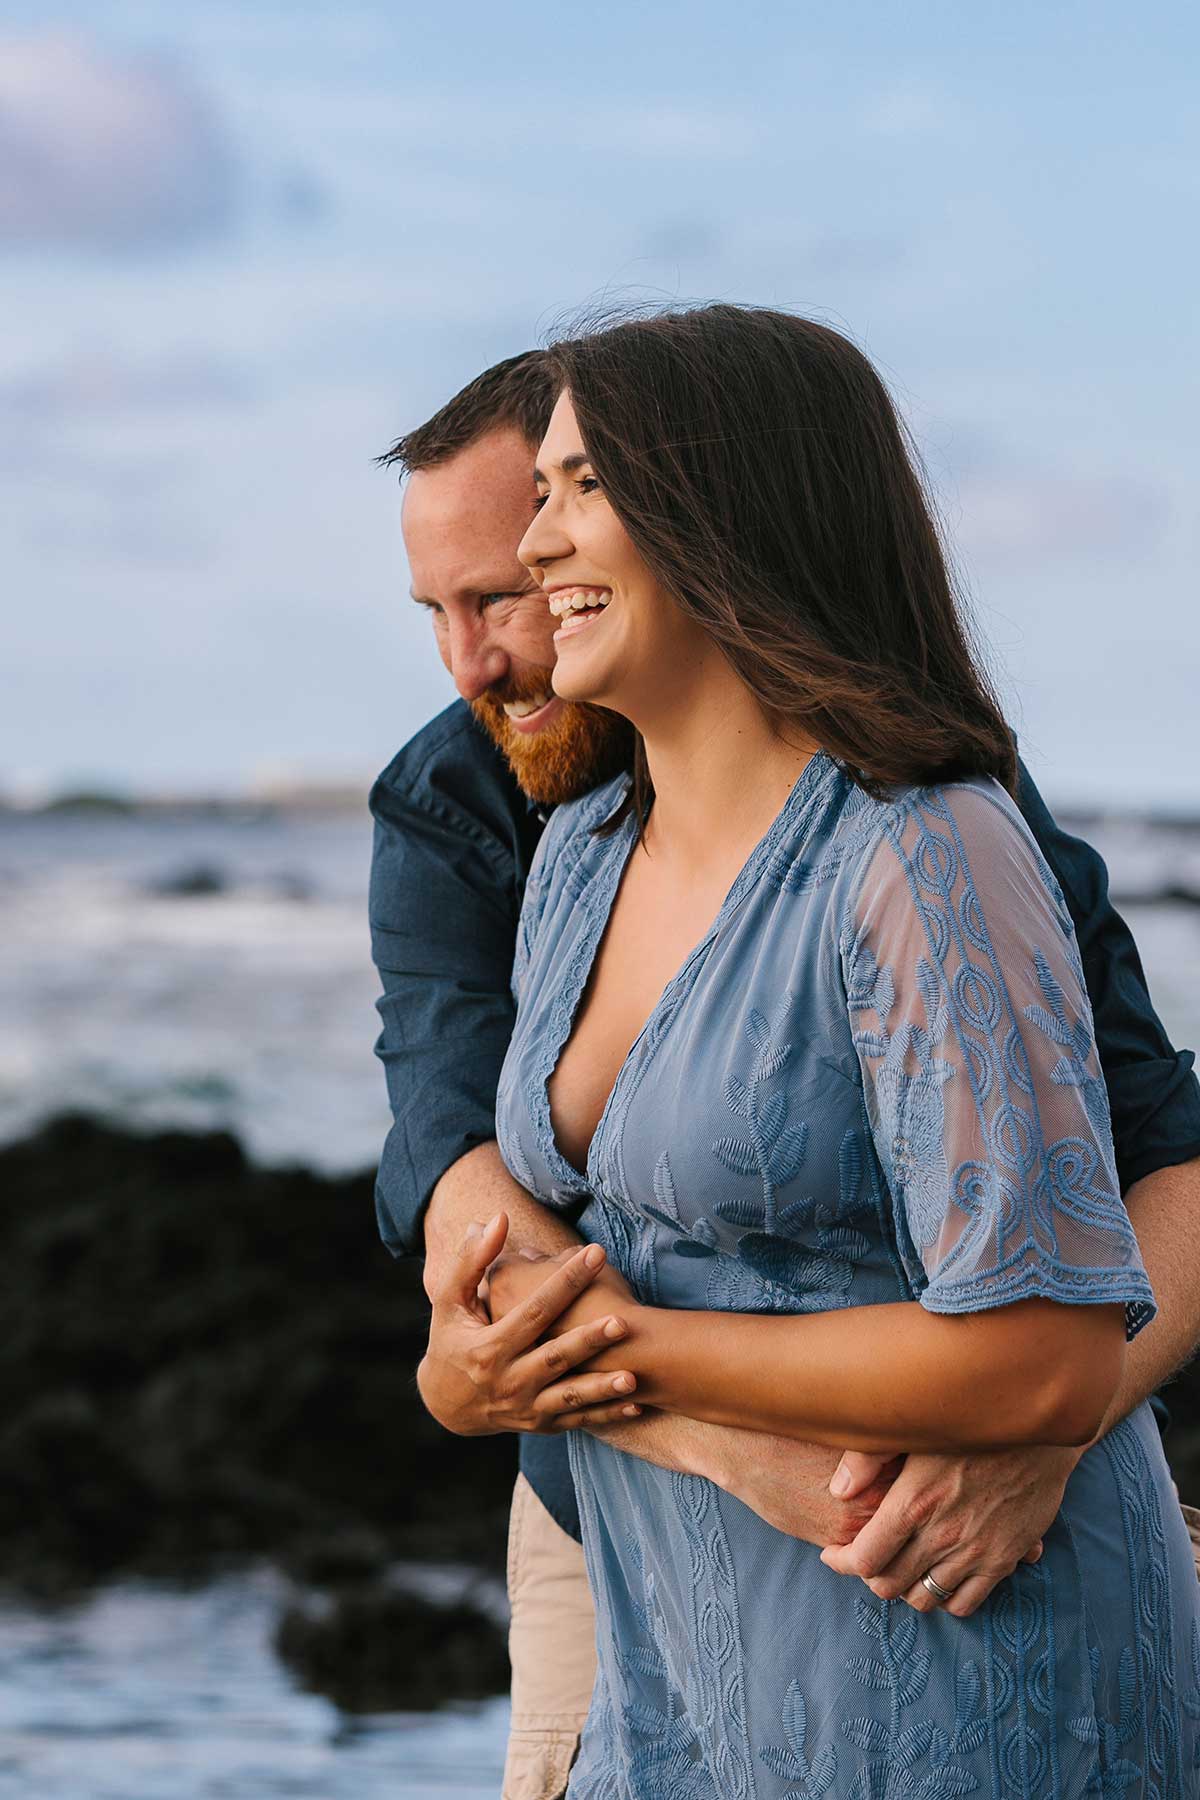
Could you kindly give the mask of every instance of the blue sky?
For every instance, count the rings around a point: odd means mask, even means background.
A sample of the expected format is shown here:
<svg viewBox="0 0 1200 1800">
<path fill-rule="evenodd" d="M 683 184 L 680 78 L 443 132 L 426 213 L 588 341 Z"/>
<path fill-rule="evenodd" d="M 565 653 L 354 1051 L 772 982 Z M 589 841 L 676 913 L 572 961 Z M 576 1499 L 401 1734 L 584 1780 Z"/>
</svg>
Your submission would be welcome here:
<svg viewBox="0 0 1200 1800">
<path fill-rule="evenodd" d="M 558 319 L 599 296 L 745 299 L 792 306 L 846 328 L 883 369 L 914 428 L 1029 755 L 1051 796 L 1195 808 L 1200 641 L 1197 412 L 1200 167 L 1195 84 L 1200 28 L 1183 5 L 818 6 L 609 5 L 602 9 L 334 4 L 11 4 L 0 37 L 0 465 L 0 536 L 7 645 L 0 694 L 0 788 L 23 790 L 86 779 L 143 787 L 233 787 L 269 772 L 369 775 L 448 695 L 424 622 L 408 604 L 395 485 L 369 458 L 489 361 L 543 338 Z"/>
</svg>

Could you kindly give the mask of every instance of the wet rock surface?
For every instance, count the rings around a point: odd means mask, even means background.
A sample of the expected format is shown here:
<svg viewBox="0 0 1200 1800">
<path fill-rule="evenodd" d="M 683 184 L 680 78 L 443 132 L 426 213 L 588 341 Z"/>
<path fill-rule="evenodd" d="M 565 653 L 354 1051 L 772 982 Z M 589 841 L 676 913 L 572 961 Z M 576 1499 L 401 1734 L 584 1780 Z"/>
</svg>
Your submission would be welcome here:
<svg viewBox="0 0 1200 1800">
<path fill-rule="evenodd" d="M 375 1585 L 343 1590 L 324 1602 L 296 1602 L 284 1611 L 275 1635 L 276 1650 L 303 1685 L 327 1695 L 348 1712 L 384 1711 L 395 1705 L 400 1670 L 406 1708 L 433 1711 L 449 1698 L 481 1699 L 508 1688 L 509 1670 L 505 1632 L 483 1606 L 467 1597 L 441 1604 L 406 1589 Z"/>
<path fill-rule="evenodd" d="M 462 1440 L 442 1431 L 421 1408 L 413 1378 L 426 1338 L 428 1311 L 417 1264 L 393 1260 L 377 1239 L 371 1176 L 339 1180 L 251 1167 L 230 1136 L 169 1133 L 140 1138 L 81 1117 L 65 1117 L 23 1143 L 0 1150 L 0 1307 L 0 1583 L 52 1598 L 125 1573 L 199 1578 L 238 1561 L 269 1557 L 301 1582 L 344 1598 L 344 1630 L 306 1654 L 314 1671 L 329 1667 L 329 1641 L 345 1649 L 347 1680 L 390 1706 L 410 1705 L 419 1657 L 387 1658 L 395 1679 L 388 1695 L 365 1643 L 369 1615 L 393 1644 L 406 1600 L 385 1587 L 396 1560 L 501 1566 L 516 1452 L 510 1438 Z M 443 1687 L 442 1697 L 502 1689 L 507 1682 L 476 1619 L 480 1668 L 492 1686 Z M 446 1622 L 448 1645 L 469 1637 L 464 1620 Z M 427 1607 L 418 1630 L 440 1642 Z M 446 1649 L 446 1680 L 461 1663 Z"/>
</svg>

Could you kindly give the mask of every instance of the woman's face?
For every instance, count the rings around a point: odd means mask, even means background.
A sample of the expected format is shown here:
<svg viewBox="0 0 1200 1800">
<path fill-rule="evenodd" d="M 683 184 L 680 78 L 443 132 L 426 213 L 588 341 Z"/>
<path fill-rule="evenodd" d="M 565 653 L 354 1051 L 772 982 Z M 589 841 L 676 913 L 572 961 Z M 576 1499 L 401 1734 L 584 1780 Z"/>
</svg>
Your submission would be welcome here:
<svg viewBox="0 0 1200 1800">
<path fill-rule="evenodd" d="M 557 656 L 552 682 L 556 693 L 565 698 L 608 706 L 643 727 L 689 665 L 706 659 L 713 648 L 702 630 L 684 615 L 645 564 L 600 487 L 584 448 L 568 392 L 558 399 L 537 457 L 538 510 L 518 549 L 519 559 L 534 573 L 560 623 L 553 637 Z"/>
</svg>

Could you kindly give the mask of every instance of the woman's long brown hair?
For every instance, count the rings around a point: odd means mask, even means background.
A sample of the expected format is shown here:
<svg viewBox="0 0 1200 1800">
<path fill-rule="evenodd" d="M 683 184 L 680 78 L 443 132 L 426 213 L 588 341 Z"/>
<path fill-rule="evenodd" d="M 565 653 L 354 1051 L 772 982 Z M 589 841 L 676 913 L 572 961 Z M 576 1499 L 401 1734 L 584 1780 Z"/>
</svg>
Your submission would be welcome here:
<svg viewBox="0 0 1200 1800">
<path fill-rule="evenodd" d="M 586 450 L 611 504 L 649 568 L 687 614 L 712 636 L 778 730 L 797 729 L 824 749 L 867 791 L 879 797 L 895 784 L 927 784 L 974 774 L 993 775 L 1011 791 L 1016 773 L 1014 744 L 993 689 L 974 651 L 906 434 L 886 388 L 865 355 L 835 330 L 784 312 L 719 304 L 624 322 L 557 342 L 549 353 L 573 404 Z M 653 798 L 640 738 L 630 794 L 611 827 L 632 811 L 642 826 Z"/>
</svg>

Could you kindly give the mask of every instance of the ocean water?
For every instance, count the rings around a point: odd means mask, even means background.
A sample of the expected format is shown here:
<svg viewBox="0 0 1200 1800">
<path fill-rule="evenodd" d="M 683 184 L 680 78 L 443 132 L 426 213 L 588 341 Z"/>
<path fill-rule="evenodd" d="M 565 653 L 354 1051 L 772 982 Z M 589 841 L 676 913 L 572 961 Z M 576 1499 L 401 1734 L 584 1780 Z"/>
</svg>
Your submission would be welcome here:
<svg viewBox="0 0 1200 1800">
<path fill-rule="evenodd" d="M 503 1764 L 508 1706 L 502 1699 L 427 1716 L 402 1714 L 349 1718 L 322 1698 L 297 1691 L 271 1651 L 271 1633 L 285 1589 L 281 1577 L 261 1569 L 188 1590 L 141 1582 L 119 1583 L 74 1606 L 46 1610 L 0 1607 L 0 1800 L 306 1800 L 497 1800 Z"/>
<path fill-rule="evenodd" d="M 0 817 L 0 1137 L 13 1139 L 63 1107 L 82 1107 L 133 1126 L 225 1127 L 235 1132 L 255 1159 L 346 1172 L 373 1164 L 388 1124 L 381 1073 L 371 1053 L 377 1027 L 365 910 L 371 827 L 363 815 L 221 819 Z M 321 1800 L 479 1800 L 498 1794 L 507 1712 L 505 1701 L 428 1716 L 347 1719 L 324 1700 L 298 1692 L 272 1653 L 270 1638 L 282 1591 L 279 1578 L 263 1570 L 190 1591 L 142 1583 L 116 1585 L 75 1606 L 47 1612 L 12 1606 L 0 1609 L 0 1800 L 260 1800 L 282 1794 Z M 1162 898 L 1169 890 L 1200 895 L 1200 832 L 1132 820 L 1093 827 L 1138 940 L 1156 1003 L 1177 1044 L 1200 1043 L 1200 905 Z"/>
<path fill-rule="evenodd" d="M 376 980 L 370 961 L 365 899 L 370 850 L 370 820 L 363 814 L 230 820 L 0 816 L 0 926 L 6 953 L 0 961 L 0 1138 L 13 1139 L 54 1111 L 77 1106 L 136 1127 L 229 1128 L 257 1161 L 343 1172 L 368 1168 L 376 1159 L 389 1122 L 382 1077 L 374 1057 Z M 174 885 L 215 885 L 215 893 L 176 893 Z"/>
<path fill-rule="evenodd" d="M 17 1137 L 52 1112 L 76 1105 L 134 1126 L 225 1127 L 235 1132 L 255 1159 L 344 1172 L 374 1163 L 389 1122 L 381 1070 L 370 1052 L 378 1029 L 365 912 L 371 821 L 363 814 L 198 819 L 0 816 L 0 1139 Z M 1200 896 L 1200 831 L 1118 819 L 1093 829 L 1140 945 L 1156 1004 L 1177 1043 L 1200 1043 L 1200 904 L 1144 902 L 1173 888 Z M 163 891 L 200 875 L 219 891 L 192 895 Z"/>
</svg>

